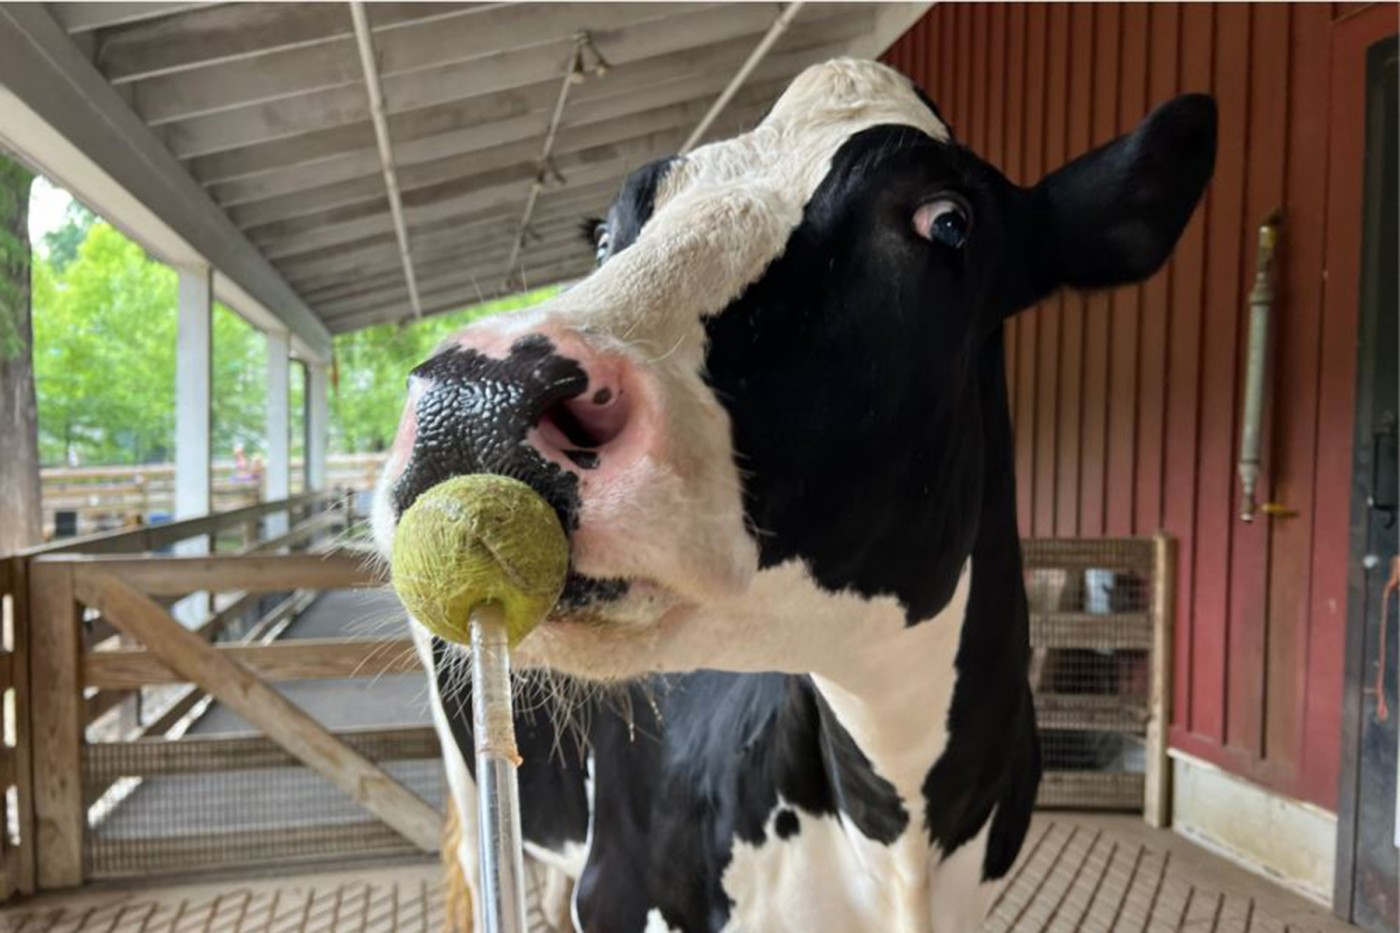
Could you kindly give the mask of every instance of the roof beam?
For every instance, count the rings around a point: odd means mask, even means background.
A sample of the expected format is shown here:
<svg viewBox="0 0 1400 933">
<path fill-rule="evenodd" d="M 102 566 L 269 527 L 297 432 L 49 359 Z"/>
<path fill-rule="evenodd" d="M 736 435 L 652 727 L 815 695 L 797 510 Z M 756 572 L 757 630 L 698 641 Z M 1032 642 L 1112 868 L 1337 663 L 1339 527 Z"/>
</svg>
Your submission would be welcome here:
<svg viewBox="0 0 1400 933">
<path fill-rule="evenodd" d="M 380 76 L 373 41 L 363 3 L 359 0 L 350 0 L 350 8 L 354 22 L 356 39 L 376 137 L 383 181 L 387 194 L 402 265 L 403 275 L 415 317 L 422 317 L 417 283 L 391 143 L 386 123 Z"/>
<path fill-rule="evenodd" d="M 40 4 L 0 5 L 0 136 L 8 146 L 167 262 L 184 265 L 206 264 L 217 270 L 216 294 L 263 329 L 289 331 L 299 353 L 319 362 L 329 358 L 329 333 L 300 298 L 132 112 Z"/>
<path fill-rule="evenodd" d="M 792 0 L 781 13 L 711 106 L 679 149 L 680 154 L 686 154 L 705 136 L 722 111 L 726 108 L 770 51 L 792 24 L 805 5 L 805 0 Z"/>
<path fill-rule="evenodd" d="M 420 240 L 416 243 L 414 264 L 421 282 L 446 270 L 460 269 L 464 260 L 491 245 L 509 243 L 509 222 L 497 222 L 495 228 L 478 234 L 475 243 L 447 243 L 433 250 L 424 249 Z M 327 302 L 350 297 L 362 291 L 403 281 L 396 267 L 380 267 L 338 276 L 328 281 L 313 282 L 301 290 L 305 300 L 318 308 Z M 542 242 L 555 242 L 562 239 L 572 241 L 587 253 L 589 249 L 579 234 L 579 223 L 570 215 L 537 225 L 532 228 Z"/>
<path fill-rule="evenodd" d="M 439 267 L 439 272 L 430 282 L 425 278 L 423 286 L 424 303 L 428 303 L 447 287 L 481 286 L 499 278 L 499 267 L 509 253 L 503 247 L 510 242 L 503 239 L 496 249 L 476 254 L 465 260 L 457 259 L 452 267 Z M 327 317 L 352 311 L 370 309 L 384 300 L 386 296 L 403 296 L 402 282 L 391 282 L 332 300 L 320 302 L 318 307 Z M 560 239 L 541 248 L 537 256 L 532 254 L 530 265 L 537 267 L 567 260 L 590 261 L 590 252 L 578 238 Z"/>
<path fill-rule="evenodd" d="M 553 71 L 572 45 L 574 34 L 583 28 L 621 36 L 690 12 L 722 17 L 732 15 L 701 3 L 670 5 L 617 3 L 592 5 L 563 4 L 542 9 L 514 5 L 388 30 L 376 38 L 387 99 L 395 102 L 397 80 L 412 75 L 414 88 L 434 70 L 468 67 L 469 75 L 486 78 L 518 59 L 537 69 L 543 60 L 553 57 Z M 230 60 L 133 83 L 134 108 L 149 123 L 154 125 L 351 84 L 356 68 L 353 36 L 314 45 L 273 51 L 251 58 Z"/>
<path fill-rule="evenodd" d="M 401 158 L 423 160 L 534 138 L 544 125 L 558 84 L 543 82 L 497 95 L 467 98 L 389 116 L 390 130 Z M 729 74 L 753 47 L 747 39 L 663 59 L 646 59 L 612 71 L 605 80 L 579 87 L 562 125 L 568 127 L 609 120 L 713 95 L 721 90 Z M 190 172 L 204 184 L 247 178 L 304 165 L 333 173 L 329 180 L 353 176 L 358 171 L 342 172 L 338 167 L 343 160 L 373 161 L 374 139 L 368 122 L 308 131 L 270 141 L 257 137 L 247 144 L 191 159 Z M 797 23 L 751 78 L 751 84 L 789 80 L 792 74 L 811 61 L 832 57 L 847 49 L 851 38 L 875 22 L 873 11 L 866 9 L 830 19 L 811 12 L 812 20 Z"/>
<path fill-rule="evenodd" d="M 343 282 L 358 276 L 386 271 L 395 264 L 391 238 L 380 236 L 298 255 L 279 267 L 294 286 L 303 291 L 319 288 L 333 282 Z M 430 257 L 453 249 L 460 254 L 491 238 L 507 239 L 511 232 L 509 222 L 516 215 L 517 204 L 507 204 L 492 210 L 457 216 L 411 230 L 417 256 Z M 590 210 L 598 214 L 617 191 L 614 179 L 586 188 L 549 191 L 540 212 L 541 221 L 564 221 L 577 227 Z"/>
<path fill-rule="evenodd" d="M 292 49 L 306 50 L 315 45 L 353 42 L 353 25 L 342 5 L 333 3 L 262 3 L 226 4 L 108 30 L 98 39 L 97 60 L 112 83 L 118 85 L 217 64 L 247 60 Z M 371 27 L 377 31 L 410 23 L 424 23 L 454 17 L 492 6 L 484 3 L 377 3 L 371 13 Z"/>
<path fill-rule="evenodd" d="M 392 252 L 393 236 L 380 234 L 326 247 L 292 254 L 279 260 L 279 268 L 290 283 L 298 284 L 306 277 L 327 269 L 339 268 L 343 270 L 359 268 L 377 254 Z M 487 210 L 455 215 L 443 220 L 416 226 L 410 232 L 417 248 L 431 240 L 438 241 L 468 231 L 482 229 L 509 219 L 515 213 L 513 204 Z M 572 216 L 582 217 L 582 212 L 596 207 L 616 193 L 616 184 L 611 180 L 586 187 L 573 186 L 548 192 L 551 216 L 563 216 L 566 211 Z"/>
<path fill-rule="evenodd" d="M 650 62 L 653 82 L 668 80 L 689 69 L 698 75 L 711 67 L 732 41 L 739 61 L 751 51 L 754 38 L 768 28 L 771 17 L 766 8 L 756 4 L 737 4 L 735 13 L 714 11 L 667 18 L 661 27 L 594 34 L 595 45 L 615 69 L 607 85 L 637 70 L 639 63 Z M 340 87 L 183 120 L 165 127 L 164 134 L 176 156 L 185 158 L 367 120 L 369 115 L 362 96 L 351 93 L 355 88 Z M 557 89 L 557 62 L 568 49 L 568 41 L 542 45 L 505 56 L 491 55 L 436 68 L 428 68 L 385 78 L 385 99 L 391 114 L 502 93 L 514 93 L 542 82 Z M 875 11 L 841 4 L 815 8 L 824 17 L 847 18 L 868 25 L 874 21 Z M 580 88 L 579 101 L 589 97 L 587 86 Z M 610 93 L 599 89 L 597 97 Z"/>
<path fill-rule="evenodd" d="M 511 203 L 519 204 L 523 186 L 535 181 L 535 166 L 519 163 L 486 173 L 456 178 L 403 192 L 406 219 L 411 227 L 459 214 Z M 336 207 L 326 211 L 246 228 L 249 237 L 270 257 L 286 256 L 290 251 L 348 242 L 366 235 L 384 232 L 391 226 L 382 201 L 370 201 Z M 576 154 L 560 165 L 569 185 L 589 185 L 612 180 L 619 185 L 624 175 L 647 161 L 674 152 L 686 132 L 683 127 L 628 145 L 599 147 L 591 159 L 584 160 Z M 739 120 L 745 115 L 736 113 L 725 119 Z"/>
<path fill-rule="evenodd" d="M 313 248 L 346 243 L 368 235 L 389 232 L 393 228 L 388 212 L 371 206 L 351 205 L 311 216 L 297 218 L 247 230 L 249 238 L 274 259 Z M 512 175 L 503 172 L 503 177 L 485 187 L 479 178 L 450 182 L 404 193 L 405 215 L 410 228 L 464 214 L 520 205 L 524 187 L 534 173 L 527 171 Z M 611 162 L 570 173 L 569 184 L 582 186 L 619 181 L 629 162 Z"/>
<path fill-rule="evenodd" d="M 484 302 L 520 292 L 516 289 L 488 288 L 480 290 L 468 287 L 448 295 L 439 301 L 425 304 L 425 316 L 461 310 Z M 565 261 L 557 265 L 527 270 L 527 291 L 579 279 L 589 272 L 592 263 Z M 334 333 L 343 333 L 378 324 L 403 322 L 403 316 L 380 310 L 347 314 L 337 318 L 328 318 L 328 325 Z"/>
<path fill-rule="evenodd" d="M 147 21 L 190 10 L 194 10 L 213 5 L 207 2 L 56 2 L 48 5 L 53 18 L 70 34 L 74 34 Z"/>
<path fill-rule="evenodd" d="M 470 155 L 470 170 L 480 172 L 531 159 L 538 152 L 538 139 L 548 114 L 538 112 L 506 122 L 521 125 L 506 127 L 499 123 L 406 142 L 390 125 L 401 183 L 408 186 L 430 182 L 432 173 L 461 172 L 464 157 Z M 352 195 L 369 189 L 367 184 L 378 177 L 379 169 L 373 148 L 350 152 L 346 157 L 321 161 L 209 185 L 210 194 L 237 219 L 240 207 L 268 205 L 281 198 L 287 203 L 313 200 L 318 192 Z M 565 116 L 554 152 L 556 160 L 565 153 L 692 124 L 698 120 L 714 91 L 691 87 L 664 87 L 665 95 L 649 95 L 662 101 L 654 107 L 639 96 L 636 107 L 623 112 L 610 106 L 603 118 L 578 120 L 572 111 Z M 787 82 L 785 78 L 745 89 L 732 103 L 737 108 L 771 105 Z M 502 143 L 490 144 L 502 135 L 507 137 Z"/>
<path fill-rule="evenodd" d="M 571 172 L 604 161 L 627 159 L 644 161 L 665 154 L 659 151 L 680 130 L 693 125 L 704 106 L 703 100 L 688 104 L 559 133 L 550 163 L 567 179 Z M 405 165 L 396 145 L 394 151 L 399 189 L 408 192 L 467 178 L 479 179 L 482 188 L 500 179 L 518 181 L 531 179 L 540 145 L 526 142 L 481 150 L 465 161 L 460 154 L 422 163 Z M 235 223 L 245 229 L 314 214 L 346 205 L 369 202 L 382 203 L 385 188 L 381 174 L 318 186 L 311 183 L 299 191 L 225 208 Z M 752 97 L 737 114 L 740 119 L 757 119 L 771 103 L 772 95 Z M 778 87 L 767 84 L 763 90 L 775 93 Z"/>
</svg>

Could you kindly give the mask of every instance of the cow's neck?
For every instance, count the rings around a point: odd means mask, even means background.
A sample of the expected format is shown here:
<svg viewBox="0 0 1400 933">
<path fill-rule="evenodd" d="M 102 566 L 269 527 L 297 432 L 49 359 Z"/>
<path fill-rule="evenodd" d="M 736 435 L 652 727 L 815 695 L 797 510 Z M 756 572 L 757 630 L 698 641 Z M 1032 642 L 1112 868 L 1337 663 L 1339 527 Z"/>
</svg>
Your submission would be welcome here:
<svg viewBox="0 0 1400 933">
<path fill-rule="evenodd" d="M 952 760 L 959 769 L 978 757 L 986 736 L 969 736 L 980 728 L 981 708 L 1015 700 L 1023 692 L 1028 649 L 1015 508 L 1015 485 L 999 340 L 986 350 L 980 385 L 980 456 L 968 458 L 983 470 L 978 498 L 971 510 L 973 533 L 951 596 L 933 616 L 910 626 L 885 601 L 870 600 L 845 632 L 834 634 L 832 643 L 812 669 L 814 681 L 836 718 L 911 807 L 911 824 L 925 845 L 929 839 L 926 824 L 937 841 L 946 843 L 948 834 L 924 819 L 935 764 Z M 945 811 L 956 811 L 959 805 L 944 798 Z M 929 541 L 929 552 L 937 551 L 938 542 Z"/>
<path fill-rule="evenodd" d="M 860 617 L 848 621 L 848 631 L 832 633 L 822 657 L 812 665 L 813 682 L 842 727 L 846 729 L 882 775 L 896 786 L 903 800 L 916 800 L 920 785 L 947 741 L 946 723 L 955 677 L 954 668 L 967 602 L 970 567 L 965 567 L 950 604 L 934 618 L 910 627 L 890 606 L 871 603 Z"/>
</svg>

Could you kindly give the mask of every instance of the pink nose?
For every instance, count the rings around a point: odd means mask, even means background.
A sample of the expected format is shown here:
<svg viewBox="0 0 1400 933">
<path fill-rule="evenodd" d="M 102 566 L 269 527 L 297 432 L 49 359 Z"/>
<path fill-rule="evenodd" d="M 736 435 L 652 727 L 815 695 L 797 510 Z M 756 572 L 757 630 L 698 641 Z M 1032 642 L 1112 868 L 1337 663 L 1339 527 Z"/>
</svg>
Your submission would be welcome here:
<svg viewBox="0 0 1400 933">
<path fill-rule="evenodd" d="M 584 469 L 595 469 L 604 461 L 622 452 L 626 445 L 636 403 L 635 374 L 629 364 L 621 358 L 589 353 L 576 344 L 560 354 L 576 362 L 587 376 L 587 386 L 583 393 L 557 401 L 545 408 L 535 429 L 528 437 L 532 444 L 546 457 L 557 462 L 568 461 Z"/>
<path fill-rule="evenodd" d="M 524 440 L 547 460 L 567 469 L 587 472 L 594 480 L 603 481 L 637 462 L 655 441 L 655 393 L 641 367 L 620 353 L 601 351 L 570 330 L 548 324 L 534 327 L 524 333 L 504 321 L 475 324 L 456 338 L 460 349 L 477 352 L 494 361 L 476 375 L 481 382 L 499 382 L 499 391 L 491 390 L 485 394 L 516 399 L 517 414 L 528 426 Z"/>
</svg>

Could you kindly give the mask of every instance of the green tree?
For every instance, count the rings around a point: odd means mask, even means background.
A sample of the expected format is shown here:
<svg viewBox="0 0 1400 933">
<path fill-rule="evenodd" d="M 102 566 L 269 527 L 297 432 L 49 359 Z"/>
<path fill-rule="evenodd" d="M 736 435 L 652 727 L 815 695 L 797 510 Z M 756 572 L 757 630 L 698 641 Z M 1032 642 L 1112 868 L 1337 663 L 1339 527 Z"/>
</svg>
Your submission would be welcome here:
<svg viewBox="0 0 1400 933">
<path fill-rule="evenodd" d="M 265 336 L 233 311 L 217 303 L 214 309 L 212 394 L 213 400 L 211 449 L 214 459 L 229 459 L 238 445 L 244 446 L 249 455 L 266 449 L 265 436 L 267 396 L 267 349 Z"/>
<path fill-rule="evenodd" d="M 61 274 L 77 256 L 78 250 L 92 225 L 97 221 L 95 215 L 80 203 L 75 200 L 70 201 L 66 209 L 64 225 L 43 235 L 47 261 Z"/>
<path fill-rule="evenodd" d="M 177 275 L 173 270 L 149 258 L 139 246 L 105 223 L 94 224 L 73 259 L 61 273 L 45 260 L 35 264 L 35 370 L 39 399 L 41 451 L 45 463 L 79 462 L 105 464 L 125 464 L 169 460 L 173 453 Z"/>
<path fill-rule="evenodd" d="M 62 267 L 42 258 L 34 264 L 35 337 L 41 457 L 48 465 L 70 462 L 120 464 L 166 461 L 173 457 L 177 274 L 148 256 L 141 247 L 105 223 L 93 223 L 71 261 Z M 262 334 L 224 306 L 214 306 L 212 447 L 215 458 L 227 458 L 239 442 L 252 451 L 262 448 L 266 400 L 266 341 Z"/>
<path fill-rule="evenodd" d="M 558 291 L 553 287 L 501 299 L 451 314 L 431 317 L 408 325 L 383 324 L 336 336 L 333 346 L 339 377 L 333 400 L 331 450 L 348 453 L 383 451 L 391 444 L 405 401 L 405 381 L 412 368 L 425 359 L 442 339 L 476 319 L 532 306 Z"/>
<path fill-rule="evenodd" d="M 50 256 L 37 258 L 33 266 L 35 377 L 38 390 L 39 442 L 43 463 L 129 464 L 170 460 L 173 456 L 177 275 L 109 225 L 98 220 L 90 225 L 68 261 L 61 261 L 63 247 L 50 243 Z M 339 380 L 333 396 L 331 450 L 351 452 L 383 450 L 391 440 L 403 405 L 405 375 L 446 335 L 477 318 L 534 304 L 553 291 L 541 290 L 404 326 L 383 325 L 340 336 L 334 341 Z M 214 306 L 212 450 L 215 459 L 229 458 L 240 443 L 250 455 L 266 450 L 266 338 L 223 305 Z M 293 457 L 303 454 L 304 373 L 294 366 L 292 382 Z M 81 214 L 69 218 L 75 230 L 82 224 Z"/>
</svg>

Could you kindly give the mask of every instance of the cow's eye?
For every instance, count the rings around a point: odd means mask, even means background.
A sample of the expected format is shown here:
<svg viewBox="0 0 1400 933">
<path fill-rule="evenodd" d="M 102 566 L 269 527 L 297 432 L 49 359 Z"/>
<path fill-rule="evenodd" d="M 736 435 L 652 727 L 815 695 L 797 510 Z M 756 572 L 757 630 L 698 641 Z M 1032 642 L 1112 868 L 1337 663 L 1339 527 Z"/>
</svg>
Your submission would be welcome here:
<svg viewBox="0 0 1400 933">
<path fill-rule="evenodd" d="M 970 228 L 969 212 L 961 201 L 943 197 L 931 201 L 919 207 L 913 218 L 914 231 L 924 239 L 955 249 L 961 248 L 966 242 Z"/>
<path fill-rule="evenodd" d="M 596 226 L 594 234 L 595 256 L 596 263 L 601 265 L 608 256 L 611 244 L 611 234 L 606 224 L 601 223 Z"/>
</svg>

